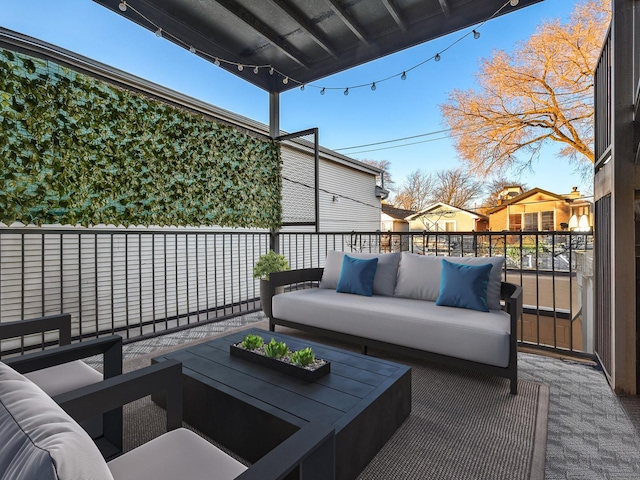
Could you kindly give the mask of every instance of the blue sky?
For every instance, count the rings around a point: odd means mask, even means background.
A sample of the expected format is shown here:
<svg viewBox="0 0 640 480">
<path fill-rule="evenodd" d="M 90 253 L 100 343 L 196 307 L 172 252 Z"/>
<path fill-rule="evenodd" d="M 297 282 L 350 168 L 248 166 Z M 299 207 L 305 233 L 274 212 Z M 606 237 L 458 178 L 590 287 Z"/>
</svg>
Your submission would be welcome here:
<svg viewBox="0 0 640 480">
<path fill-rule="evenodd" d="M 315 86 L 340 87 L 321 96 L 317 88 L 294 89 L 281 95 L 281 129 L 291 132 L 318 126 L 322 146 L 336 149 L 418 135 L 444 129 L 439 108 L 451 90 L 473 88 L 480 59 L 489 57 L 495 49 L 512 50 L 518 41 L 525 41 L 542 21 L 558 18 L 566 21 L 576 0 L 546 0 L 538 4 L 490 21 L 481 27 L 479 40 L 468 36 L 443 54 L 440 62 L 430 61 L 410 72 L 404 81 L 397 78 L 378 84 L 375 93 L 368 88 L 352 90 L 347 97 L 341 92 L 344 87 L 371 82 L 406 70 L 441 51 L 464 34 L 464 30 L 315 82 Z M 49 42 L 263 123 L 268 123 L 268 94 L 233 75 L 88 0 L 22 0 L 2 3 L 0 26 Z M 341 151 L 357 159 L 390 160 L 392 178 L 399 184 L 414 170 L 434 171 L 461 166 L 449 138 L 405 147 L 352 154 L 366 150 L 383 148 L 395 144 Z M 539 187 L 558 193 L 568 193 L 575 184 L 583 193 L 592 191 L 591 181 L 584 183 L 565 160 L 556 158 L 558 147 L 545 148 L 533 172 L 526 172 L 518 178 L 530 187 Z M 417 141 L 443 137 L 435 135 L 413 140 Z"/>
</svg>

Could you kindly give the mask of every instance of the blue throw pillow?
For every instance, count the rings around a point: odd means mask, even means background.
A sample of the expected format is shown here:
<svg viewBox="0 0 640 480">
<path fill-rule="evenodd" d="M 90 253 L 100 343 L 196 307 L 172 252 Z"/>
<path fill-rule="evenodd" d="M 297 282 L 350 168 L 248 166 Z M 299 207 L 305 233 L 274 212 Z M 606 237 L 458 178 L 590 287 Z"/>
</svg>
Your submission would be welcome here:
<svg viewBox="0 0 640 480">
<path fill-rule="evenodd" d="M 344 254 L 341 271 L 337 286 L 336 291 L 342 293 L 349 293 L 367 296 L 372 296 L 373 292 L 373 284 L 378 262 L 378 258 L 365 259 L 355 258 Z"/>
<path fill-rule="evenodd" d="M 468 265 L 453 263 L 443 259 L 441 275 L 439 295 L 436 301 L 436 305 L 443 306 L 450 306 L 471 309 L 485 312 L 489 312 L 487 305 L 487 289 L 490 275 L 493 264 L 475 265 Z"/>
</svg>

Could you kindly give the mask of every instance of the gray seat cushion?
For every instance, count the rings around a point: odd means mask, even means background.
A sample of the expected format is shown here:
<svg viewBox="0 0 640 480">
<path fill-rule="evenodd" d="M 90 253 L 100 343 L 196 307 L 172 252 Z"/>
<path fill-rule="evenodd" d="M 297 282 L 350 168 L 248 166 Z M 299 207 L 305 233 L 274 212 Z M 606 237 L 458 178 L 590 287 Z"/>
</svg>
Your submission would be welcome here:
<svg viewBox="0 0 640 480">
<path fill-rule="evenodd" d="M 40 388 L 5 364 L 0 361 L 0 446 L 0 471 L 5 479 L 72 480 L 88 479 L 95 480 L 113 480 L 108 467 L 94 443 L 85 431 Z"/>
<path fill-rule="evenodd" d="M 450 257 L 418 255 L 407 252 L 402 252 L 395 292 L 396 297 L 408 298 L 435 302 L 439 294 L 443 257 L 453 263 L 472 265 L 492 264 L 487 291 L 487 305 L 490 310 L 500 310 L 500 296 L 502 276 L 502 269 L 505 261 L 505 257 Z"/>
<path fill-rule="evenodd" d="M 180 428 L 167 433 L 109 462 L 108 465 L 115 480 L 141 480 L 145 479 L 162 480 L 229 480 L 234 479 L 248 468 L 194 433 L 184 428 Z"/>
<path fill-rule="evenodd" d="M 342 262 L 345 254 L 351 257 L 361 259 L 366 259 L 377 258 L 378 262 L 374 278 L 373 289 L 373 294 L 378 295 L 393 296 L 394 294 L 400 260 L 400 253 L 357 253 L 333 251 L 329 251 L 326 258 L 323 274 L 320 284 L 320 288 L 332 289 L 335 290 L 339 280 L 342 268 Z"/>
<path fill-rule="evenodd" d="M 376 296 L 368 297 L 338 293 L 332 290 L 315 288 L 284 293 L 273 297 L 273 313 L 276 318 L 348 334 L 501 367 L 507 367 L 509 359 L 510 316 L 505 312 L 495 309 L 487 313 L 461 308 L 438 306 L 433 302 L 395 297 Z"/>
<path fill-rule="evenodd" d="M 82 361 L 78 360 L 63 364 L 27 373 L 24 376 L 40 387 L 46 393 L 51 397 L 102 381 L 103 375 Z"/>
</svg>

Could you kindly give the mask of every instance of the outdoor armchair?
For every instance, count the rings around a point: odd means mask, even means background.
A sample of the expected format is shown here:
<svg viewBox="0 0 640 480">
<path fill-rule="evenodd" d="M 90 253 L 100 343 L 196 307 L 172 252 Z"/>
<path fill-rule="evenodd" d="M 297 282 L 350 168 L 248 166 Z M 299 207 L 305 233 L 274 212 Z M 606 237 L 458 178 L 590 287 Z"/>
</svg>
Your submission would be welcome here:
<svg viewBox="0 0 640 480">
<path fill-rule="evenodd" d="M 122 337 L 115 335 L 71 344 L 71 317 L 68 313 L 50 316 L 4 323 L 0 323 L 0 340 L 19 339 L 37 333 L 58 332 L 58 347 L 2 359 L 5 363 L 40 387 L 44 392 L 55 400 L 62 394 L 85 386 L 94 384 L 122 373 Z M 122 412 L 120 407 L 91 419 L 87 419 L 81 424 L 85 429 L 110 454 L 118 453 L 122 448 Z M 103 374 L 92 368 L 81 360 L 96 355 L 103 355 Z"/>
<path fill-rule="evenodd" d="M 57 396 L 58 404 L 26 378 L 0 362 L 0 443 L 4 446 L 0 451 L 0 477 L 18 479 L 61 480 L 83 478 L 102 480 L 137 478 L 196 480 L 258 480 L 280 480 L 299 467 L 300 479 L 307 480 L 334 479 L 334 429 L 319 423 L 309 423 L 250 467 L 246 467 L 191 431 L 182 428 L 182 379 L 181 364 L 173 359 L 156 364 Z M 76 421 L 110 411 L 119 406 L 162 390 L 166 396 L 166 419 L 168 432 L 141 446 L 107 463 Z M 216 414 L 214 405 L 211 414 Z M 255 432 L 259 435 L 269 432 Z"/>
</svg>

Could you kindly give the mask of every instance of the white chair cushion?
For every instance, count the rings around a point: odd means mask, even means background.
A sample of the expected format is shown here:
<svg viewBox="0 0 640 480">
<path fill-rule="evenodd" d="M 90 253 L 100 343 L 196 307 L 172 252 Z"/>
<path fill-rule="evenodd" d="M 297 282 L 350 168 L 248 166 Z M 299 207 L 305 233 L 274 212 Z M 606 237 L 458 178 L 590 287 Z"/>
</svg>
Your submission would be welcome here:
<svg viewBox="0 0 640 480">
<path fill-rule="evenodd" d="M 64 393 L 89 385 L 103 381 L 103 375 L 99 372 L 80 360 L 78 360 L 28 373 L 23 375 L 40 387 L 48 395 L 53 397 L 59 394 Z"/>
<path fill-rule="evenodd" d="M 246 470 L 245 466 L 189 430 L 181 428 L 164 434 L 109 462 L 108 465 L 115 480 L 141 480 L 145 479 L 162 480 L 229 480 L 234 479 Z"/>
<path fill-rule="evenodd" d="M 393 296 L 394 294 L 400 259 L 400 253 L 382 253 L 378 254 L 374 253 L 357 253 L 333 251 L 329 251 L 326 258 L 323 274 L 320 284 L 320 288 L 332 289 L 336 289 L 342 269 L 342 262 L 345 254 L 353 258 L 364 259 L 378 258 L 378 262 L 374 278 L 373 289 L 373 295 Z"/>
<path fill-rule="evenodd" d="M 109 470 L 97 447 L 85 431 L 40 388 L 5 364 L 0 361 L 0 471 L 5 479 L 72 480 L 88 479 L 95 480 L 113 480 Z"/>
</svg>

